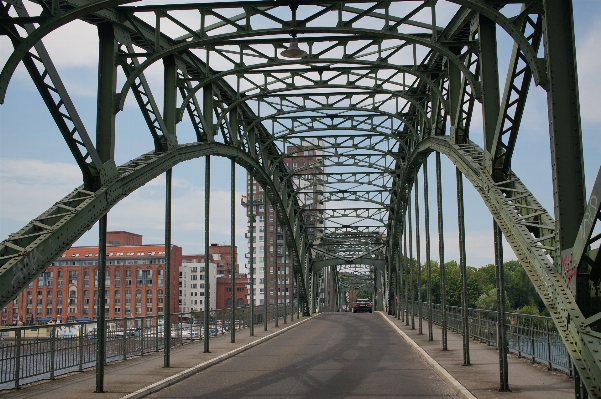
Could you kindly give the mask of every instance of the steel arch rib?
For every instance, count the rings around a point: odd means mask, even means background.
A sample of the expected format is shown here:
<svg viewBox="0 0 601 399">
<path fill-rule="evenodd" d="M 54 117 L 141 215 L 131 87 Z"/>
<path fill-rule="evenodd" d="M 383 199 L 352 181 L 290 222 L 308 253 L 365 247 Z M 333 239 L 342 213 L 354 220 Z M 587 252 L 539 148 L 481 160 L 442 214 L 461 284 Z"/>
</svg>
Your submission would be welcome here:
<svg viewBox="0 0 601 399">
<path fill-rule="evenodd" d="M 514 173 L 507 182 L 495 183 L 491 177 L 482 161 L 483 150 L 473 142 L 463 145 L 452 143 L 449 137 L 429 137 L 418 144 L 409 158 L 407 169 L 411 169 L 421 164 L 425 154 L 435 151 L 445 154 L 470 182 L 479 193 L 491 213 L 501 228 L 505 237 L 529 276 L 535 288 L 549 310 L 564 343 L 570 352 L 573 362 L 589 392 L 597 393 L 601 383 L 601 358 L 595 358 L 594 353 L 601 351 L 601 334 L 591 330 L 561 272 L 554 265 L 549 254 L 557 253 L 554 237 L 555 225 L 553 219 L 532 195 Z M 530 231 L 525 217 L 521 213 L 520 208 L 526 206 L 524 199 L 531 205 L 538 207 L 545 236 L 537 236 Z M 510 197 L 503 194 L 504 185 L 509 182 L 522 193 L 522 199 L 512 201 Z M 403 208 L 398 214 L 404 212 Z"/>
<path fill-rule="evenodd" d="M 171 151 L 162 153 L 148 153 L 123 165 L 118 168 L 118 177 L 95 192 L 86 191 L 82 186 L 78 187 L 44 213 L 32 221 L 17 233 L 0 243 L 0 309 L 11 300 L 31 281 L 35 278 L 115 205 L 134 191 L 174 166 L 182 162 L 208 155 L 217 155 L 235 159 L 237 163 L 247 169 L 252 169 L 262 181 L 271 181 L 271 175 L 249 154 L 239 149 L 219 143 L 193 143 L 179 146 Z M 288 244 L 291 249 L 295 268 L 300 267 L 300 250 L 292 238 Z M 272 203 L 277 204 L 283 209 L 287 208 L 283 198 L 274 194 L 278 192 L 273 187 L 268 192 Z M 295 237 L 293 229 L 293 220 L 286 222 L 289 237 Z M 294 215 L 288 215 L 289 219 Z"/>
<path fill-rule="evenodd" d="M 481 86 L 474 75 L 458 56 L 443 46 L 435 42 L 407 34 L 394 33 L 357 28 L 339 28 L 323 27 L 321 28 L 305 28 L 297 29 L 297 33 L 308 34 L 349 34 L 348 40 L 359 40 L 364 39 L 362 35 L 376 35 L 383 39 L 397 39 L 402 40 L 429 48 L 445 56 L 451 62 L 457 66 L 471 86 L 476 99 L 481 98 Z M 171 47 L 154 53 L 141 63 L 139 68 L 130 75 L 122 86 L 119 98 L 118 109 L 123 109 L 127 95 L 139 74 L 143 73 L 149 66 L 166 56 L 197 48 L 222 44 L 228 44 L 235 45 L 241 43 L 235 39 L 243 39 L 249 37 L 255 38 L 263 36 L 269 36 L 288 33 L 289 29 L 255 30 L 251 32 L 218 35 L 193 41 L 188 41 L 176 44 Z M 307 61 L 320 61 L 316 58 Z M 341 37 L 336 40 L 345 39 Z"/>
</svg>

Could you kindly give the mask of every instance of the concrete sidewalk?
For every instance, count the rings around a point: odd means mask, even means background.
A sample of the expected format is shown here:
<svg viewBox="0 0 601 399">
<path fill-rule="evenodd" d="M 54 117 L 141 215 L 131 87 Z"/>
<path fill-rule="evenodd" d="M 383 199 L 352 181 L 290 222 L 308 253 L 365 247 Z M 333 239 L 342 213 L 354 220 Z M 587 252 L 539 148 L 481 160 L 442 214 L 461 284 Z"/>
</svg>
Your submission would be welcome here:
<svg viewBox="0 0 601 399">
<path fill-rule="evenodd" d="M 18 390 L 8 390 L 0 392 L 0 399 L 82 399 L 86 398 L 103 399 L 117 399 L 137 391 L 196 366 L 243 347 L 264 338 L 274 336 L 287 327 L 309 320 L 309 317 L 302 317 L 298 320 L 295 313 L 294 321 L 284 324 L 283 319 L 279 319 L 279 327 L 275 327 L 274 322 L 268 323 L 268 331 L 264 331 L 263 324 L 256 325 L 254 331 L 254 337 L 249 337 L 249 328 L 236 331 L 236 343 L 231 344 L 231 337 L 229 333 L 210 338 L 210 353 L 204 353 L 204 341 L 198 341 L 171 348 L 171 368 L 163 368 L 163 351 L 148 354 L 123 361 L 111 363 L 105 366 L 104 393 L 94 393 L 96 380 L 95 368 L 91 368 L 79 373 L 72 373 L 58 377 L 54 380 L 47 380 L 24 386 Z"/>
<path fill-rule="evenodd" d="M 392 322 L 460 383 L 476 397 L 480 399 L 505 397 L 515 399 L 565 399 L 574 397 L 574 381 L 561 371 L 548 371 L 546 366 L 538 364 L 533 365 L 529 359 L 519 358 L 511 353 L 508 358 L 509 384 L 511 392 L 498 392 L 500 384 L 498 352 L 494 346 L 489 346 L 470 340 L 470 366 L 463 366 L 462 335 L 448 331 L 447 337 L 448 351 L 442 351 L 442 329 L 437 326 L 433 326 L 434 341 L 428 341 L 427 326 L 427 320 L 422 321 L 424 334 L 419 335 L 417 327 L 418 321 L 416 317 L 415 321 L 416 329 L 413 330 L 395 317 L 383 314 Z"/>
</svg>

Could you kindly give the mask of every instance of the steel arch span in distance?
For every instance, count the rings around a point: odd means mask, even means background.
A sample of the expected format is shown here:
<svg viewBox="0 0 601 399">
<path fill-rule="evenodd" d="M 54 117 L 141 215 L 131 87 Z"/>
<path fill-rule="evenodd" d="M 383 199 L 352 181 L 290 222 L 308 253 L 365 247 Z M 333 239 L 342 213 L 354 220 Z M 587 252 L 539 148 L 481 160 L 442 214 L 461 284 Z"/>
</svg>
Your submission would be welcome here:
<svg viewBox="0 0 601 399">
<path fill-rule="evenodd" d="M 463 177 L 479 192 L 494 221 L 498 289 L 503 292 L 501 236 L 507 240 L 549 310 L 572 357 L 581 384 L 592 397 L 601 395 L 601 303 L 596 296 L 601 278 L 601 258 L 595 225 L 600 216 L 601 178 L 594 185 L 590 199 L 586 198 L 572 3 L 568 0 L 516 1 L 452 0 L 454 13 L 445 26 L 437 26 L 437 9 L 450 5 L 445 1 L 303 0 L 165 4 L 145 4 L 122 0 L 2 0 L 0 27 L 13 47 L 0 72 L 0 99 L 3 103 L 18 65 L 24 65 L 81 172 L 83 184 L 0 244 L 0 305 L 4 307 L 86 231 L 129 194 L 182 161 L 213 155 L 226 157 L 245 168 L 259 182 L 276 211 L 278 223 L 283 228 L 306 312 L 324 311 L 317 292 L 326 280 L 340 311 L 345 290 L 362 288 L 381 292 L 376 305 L 381 309 L 401 313 L 393 298 L 413 296 L 413 279 L 422 279 L 420 246 L 415 247 L 418 276 L 413 276 L 413 235 L 420 241 L 420 210 L 426 221 L 426 266 L 430 260 L 427 159 L 437 158 L 437 206 L 443 255 L 440 155 L 447 157 L 456 167 L 461 267 L 465 276 L 465 237 L 463 201 Z M 81 21 L 95 26 L 98 33 L 97 123 L 93 133 L 85 126 L 43 42 L 57 28 Z M 531 83 L 547 97 L 554 213 L 546 211 L 511 168 Z M 115 160 L 117 121 L 127 100 L 137 104 L 155 149 L 117 167 Z M 503 32 L 513 43 L 504 84 L 500 84 L 498 32 Z M 482 137 L 469 137 L 475 107 L 482 111 Z M 195 139 L 185 143 L 177 130 L 183 120 L 190 123 Z M 310 154 L 311 164 L 288 167 L 297 151 Z M 146 77 L 151 66 L 165 71 L 160 85 Z M 290 59 L 290 38 L 296 38 L 302 51 Z M 162 110 L 152 90 L 161 87 Z M 425 173 L 421 194 L 418 176 L 420 169 Z M 323 202 L 325 209 L 315 207 L 314 201 Z"/>
</svg>

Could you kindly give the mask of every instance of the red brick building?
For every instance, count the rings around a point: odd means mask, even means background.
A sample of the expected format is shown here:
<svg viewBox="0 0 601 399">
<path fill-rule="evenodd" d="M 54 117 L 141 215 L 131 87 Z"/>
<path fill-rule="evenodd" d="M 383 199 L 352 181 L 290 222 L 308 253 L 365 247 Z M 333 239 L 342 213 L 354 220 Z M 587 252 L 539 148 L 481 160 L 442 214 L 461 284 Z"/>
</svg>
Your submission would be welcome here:
<svg viewBox="0 0 601 399">
<path fill-rule="evenodd" d="M 217 298 L 217 309 L 222 309 L 231 308 L 232 296 L 234 299 L 234 303 L 236 307 L 243 307 L 248 306 L 248 278 L 246 274 L 236 274 L 235 289 L 236 290 L 233 296 L 231 292 L 231 279 L 229 276 L 225 277 L 218 277 L 216 280 L 217 287 L 216 292 Z"/>
<path fill-rule="evenodd" d="M 2 310 L 1 324 L 6 325 L 18 322 L 28 323 L 51 319 L 63 322 L 72 321 L 81 318 L 93 318 L 97 317 L 98 277 L 98 247 L 71 247 L 23 290 L 11 304 Z M 106 318 L 137 317 L 164 313 L 165 273 L 165 245 L 142 245 L 142 236 L 135 234 L 121 231 L 107 233 L 107 245 L 106 296 Z M 182 261 L 182 247 L 171 245 L 171 312 L 178 312 L 178 283 L 179 267 Z M 123 245 L 124 241 L 138 245 Z"/>
</svg>

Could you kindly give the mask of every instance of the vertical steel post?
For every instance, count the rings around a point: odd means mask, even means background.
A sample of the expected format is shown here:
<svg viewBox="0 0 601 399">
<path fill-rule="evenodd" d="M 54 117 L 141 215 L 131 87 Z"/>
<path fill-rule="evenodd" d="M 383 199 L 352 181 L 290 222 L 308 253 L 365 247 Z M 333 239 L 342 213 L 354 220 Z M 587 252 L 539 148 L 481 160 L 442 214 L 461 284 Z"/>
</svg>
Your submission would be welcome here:
<svg viewBox="0 0 601 399">
<path fill-rule="evenodd" d="M 210 162 L 210 157 L 208 154 L 205 158 L 205 207 L 204 211 L 205 215 L 205 247 L 204 294 L 204 353 L 210 353 L 209 345 L 210 341 L 209 325 L 210 319 L 210 272 L 209 268 L 210 262 L 210 177 L 211 173 Z"/>
<path fill-rule="evenodd" d="M 547 350 L 548 370 L 552 370 L 551 353 L 552 348 L 551 347 L 550 337 L 549 330 L 549 319 L 546 319 L 545 322 L 546 340 L 547 346 Z"/>
<path fill-rule="evenodd" d="M 404 235 L 403 233 L 404 241 L 404 253 L 402 258 L 403 260 L 403 267 L 405 270 L 405 322 L 407 326 L 410 325 L 409 316 L 409 301 L 410 281 L 412 281 L 411 274 L 409 280 L 407 277 L 407 270 L 409 269 L 410 274 L 410 268 L 409 261 L 407 255 L 408 254 L 407 249 L 407 218 L 405 214 L 404 222 L 403 227 L 404 225 Z"/>
<path fill-rule="evenodd" d="M 15 332 L 15 360 L 14 379 L 15 383 L 14 388 L 19 389 L 20 387 L 21 363 L 21 352 L 22 334 L 23 328 L 18 328 Z"/>
<path fill-rule="evenodd" d="M 105 293 L 106 259 L 106 243 L 107 221 L 107 216 L 105 213 L 99 220 L 98 275 L 98 289 L 97 306 L 98 312 L 96 338 L 97 338 L 96 353 L 96 385 L 95 392 L 99 393 L 104 392 L 104 368 L 106 353 L 106 334 L 105 311 Z"/>
<path fill-rule="evenodd" d="M 415 219 L 415 236 L 417 272 L 417 284 L 418 328 L 418 334 L 423 335 L 423 316 L 422 311 L 423 305 L 421 288 L 422 290 L 422 277 L 421 256 L 420 258 L 421 251 L 420 228 L 419 199 L 419 188 L 418 173 L 416 169 L 414 184 Z"/>
<path fill-rule="evenodd" d="M 250 236 L 250 242 L 249 249 L 250 253 L 249 257 L 250 261 L 250 266 L 249 270 L 250 274 L 251 287 L 250 298 L 250 315 L 249 332 L 250 336 L 254 336 L 254 294 L 256 282 L 254 271 L 254 238 L 255 240 L 254 231 L 254 176 L 250 172 L 249 195 L 248 202 L 250 210 L 249 214 L 250 226 L 249 224 Z M 263 296 L 266 298 L 266 295 Z M 266 303 L 266 300 L 263 302 Z"/>
<path fill-rule="evenodd" d="M 427 156 L 423 163 L 424 205 L 425 238 L 426 242 L 426 256 L 427 278 L 427 302 L 428 310 L 427 308 L 428 326 L 428 340 L 433 342 L 433 325 L 432 297 L 431 274 L 430 244 L 429 214 L 429 202 L 427 162 Z"/>
<path fill-rule="evenodd" d="M 463 345 L 463 354 L 464 366 L 470 365 L 469 342 L 468 308 L 467 285 L 466 255 L 465 244 L 465 230 L 464 215 L 463 192 L 463 177 L 460 170 L 456 168 L 457 192 L 458 220 L 459 232 L 460 269 L 461 274 L 462 294 L 461 298 L 462 302 L 462 323 Z"/>
<path fill-rule="evenodd" d="M 287 269 L 286 271 L 287 265 L 287 257 L 286 253 L 287 251 L 286 238 L 286 234 L 285 229 L 281 229 L 283 230 L 283 257 L 284 279 L 284 285 L 283 283 L 284 290 L 283 297 L 284 303 L 283 301 L 284 309 L 284 324 L 287 324 L 287 285 L 288 287 L 287 280 Z"/>
<path fill-rule="evenodd" d="M 55 365 L 56 337 L 56 325 L 51 326 L 50 345 L 50 380 L 54 380 L 55 378 Z M 82 335 L 81 332 L 80 335 Z"/>
<path fill-rule="evenodd" d="M 582 139 L 580 114 L 572 1 L 568 0 L 543 0 L 544 14 L 543 26 L 545 55 L 549 82 L 547 94 L 551 148 L 553 192 L 557 236 L 560 251 L 572 248 L 583 217 L 586 203 L 585 192 Z"/>
<path fill-rule="evenodd" d="M 165 223 L 165 280 L 164 313 L 164 367 L 170 367 L 171 327 L 171 301 L 172 297 L 171 286 L 171 208 L 172 182 L 172 168 L 166 172 L 166 200 Z M 176 122 L 177 70 L 175 62 L 175 57 L 171 55 L 163 58 L 164 72 L 164 108 L 163 113 L 165 125 L 170 135 L 175 136 Z"/>
<path fill-rule="evenodd" d="M 268 247 L 269 243 L 267 238 L 268 232 L 268 220 L 267 213 L 268 205 L 266 197 L 265 202 L 264 233 L 264 259 L 263 266 L 264 264 L 263 276 L 264 296 L 263 305 L 264 331 L 267 331 L 268 327 L 268 306 L 267 301 L 268 261 L 268 253 L 269 255 Z M 278 209 L 274 208 L 274 213 L 275 219 L 274 223 L 275 227 L 275 233 L 276 249 L 277 247 L 277 210 Z M 277 263 L 277 256 L 276 258 L 276 265 Z"/>
<path fill-rule="evenodd" d="M 275 269 L 274 267 L 275 279 L 274 291 L 275 299 L 275 327 L 279 326 L 279 300 L 278 289 L 279 285 L 278 283 L 279 277 L 278 254 L 279 256 L 278 249 L 278 245 L 277 241 L 278 235 L 278 227 L 277 218 L 276 218 L 274 227 L 275 233 Z"/>
<path fill-rule="evenodd" d="M 170 367 L 171 328 L 171 259 L 170 255 L 171 243 L 171 206 L 172 184 L 172 170 L 171 168 L 166 171 L 166 199 L 165 204 L 166 208 L 165 213 L 165 278 L 164 313 L 164 326 L 163 330 L 164 338 L 164 367 L 166 368 Z M 124 328 L 124 337 L 127 332 L 127 325 Z"/>
<path fill-rule="evenodd" d="M 494 244 L 495 250 L 495 258 L 497 289 L 497 329 L 499 358 L 500 374 L 500 387 L 499 391 L 505 392 L 510 391 L 508 381 L 508 362 L 507 358 L 508 346 L 506 335 L 505 298 L 504 289 L 504 272 L 503 259 L 502 232 L 496 221 L 493 219 Z"/>
<path fill-rule="evenodd" d="M 98 87 L 97 100 L 97 104 L 96 147 L 100 160 L 104 164 L 114 160 L 115 138 L 115 121 L 114 102 L 116 90 L 117 75 L 116 66 L 117 43 L 115 39 L 114 27 L 112 23 L 99 23 L 97 27 L 99 39 Z"/>
<path fill-rule="evenodd" d="M 496 29 L 496 23 L 482 14 L 478 14 L 478 35 L 480 47 L 479 63 L 482 88 L 482 99 L 484 152 L 485 162 L 490 165 L 491 159 L 491 154 L 497 121 L 499 114 L 500 103 L 499 84 L 497 44 Z"/>
<path fill-rule="evenodd" d="M 116 89 L 116 62 L 117 44 L 112 23 L 102 23 L 97 26 L 99 39 L 99 57 L 98 78 L 96 147 L 102 163 L 114 162 L 115 136 L 115 124 L 114 101 Z M 103 392 L 106 336 L 105 323 L 105 285 L 106 263 L 106 228 L 107 218 L 106 214 L 99 219 L 99 234 L 98 301 L 97 306 L 98 312 L 96 358 L 96 385 L 95 392 Z"/>
<path fill-rule="evenodd" d="M 231 159 L 231 212 L 230 211 L 231 217 L 230 231 L 231 239 L 231 259 L 230 263 L 231 267 L 231 282 L 232 300 L 230 326 L 231 343 L 235 343 L 236 300 L 236 262 L 237 258 L 235 236 L 235 217 L 236 213 L 235 208 L 235 168 L 236 164 L 234 159 Z M 235 126 L 237 127 L 237 122 Z"/>
<path fill-rule="evenodd" d="M 446 279 L 444 259 L 444 240 L 443 217 L 441 174 L 441 162 L 440 153 L 436 151 L 436 167 L 437 189 L 438 230 L 439 240 L 439 264 L 440 276 L 441 298 L 441 310 L 442 350 L 444 351 L 448 350 L 447 329 L 446 291 Z"/>
<path fill-rule="evenodd" d="M 415 328 L 415 294 L 414 273 L 412 241 L 413 241 L 412 224 L 411 198 L 409 194 L 408 195 L 407 211 L 408 217 L 407 216 L 408 224 L 408 231 L 409 253 L 409 257 L 408 262 L 410 270 L 410 276 L 411 316 L 411 329 L 414 330 Z"/>
</svg>

